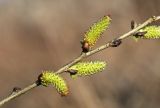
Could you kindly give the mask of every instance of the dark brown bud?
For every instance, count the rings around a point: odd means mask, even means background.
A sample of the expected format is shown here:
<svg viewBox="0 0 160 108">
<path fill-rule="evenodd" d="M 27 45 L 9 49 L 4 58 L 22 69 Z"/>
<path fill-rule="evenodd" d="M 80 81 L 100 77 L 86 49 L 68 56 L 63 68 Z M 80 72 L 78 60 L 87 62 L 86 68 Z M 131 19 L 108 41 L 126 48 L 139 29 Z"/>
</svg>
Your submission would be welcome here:
<svg viewBox="0 0 160 108">
<path fill-rule="evenodd" d="M 134 27 L 135 23 L 133 19 L 131 22 L 131 29 L 132 29 L 136 28 Z"/>
<path fill-rule="evenodd" d="M 143 32 L 138 32 L 134 34 L 133 35 L 138 38 L 138 37 L 142 37 L 148 32 L 145 31 Z"/>
<path fill-rule="evenodd" d="M 76 75 L 77 74 L 77 70 L 70 69 L 70 70 L 65 71 L 69 73 L 71 74 L 69 75 Z"/>
<path fill-rule="evenodd" d="M 90 47 L 89 48 L 89 43 L 84 41 L 85 42 L 81 42 L 82 46 L 82 52 L 86 53 L 87 52 L 89 51 Z"/>
<path fill-rule="evenodd" d="M 133 29 L 137 27 L 137 23 L 133 20 L 131 22 L 131 29 Z"/>
<path fill-rule="evenodd" d="M 114 39 L 111 43 L 110 41 L 110 46 L 113 47 L 117 47 L 122 43 L 121 39 Z"/>
<path fill-rule="evenodd" d="M 21 90 L 21 88 L 19 87 L 14 87 L 12 91 L 15 92 L 17 92 Z"/>
</svg>

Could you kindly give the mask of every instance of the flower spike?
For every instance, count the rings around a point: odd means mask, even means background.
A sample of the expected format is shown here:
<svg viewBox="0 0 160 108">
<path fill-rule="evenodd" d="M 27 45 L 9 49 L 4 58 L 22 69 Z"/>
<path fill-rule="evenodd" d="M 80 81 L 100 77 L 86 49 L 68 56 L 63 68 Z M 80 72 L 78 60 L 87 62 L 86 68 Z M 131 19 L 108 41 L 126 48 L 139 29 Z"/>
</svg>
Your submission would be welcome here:
<svg viewBox="0 0 160 108">
<path fill-rule="evenodd" d="M 143 29 L 139 30 L 140 31 L 133 36 L 137 38 L 148 39 L 156 39 L 160 38 L 160 26 L 148 26 Z"/>
<path fill-rule="evenodd" d="M 83 41 L 83 43 L 88 43 L 90 48 L 94 46 L 94 45 L 97 41 L 101 35 L 108 27 L 110 25 L 111 19 L 109 16 L 105 16 L 102 18 L 97 22 L 93 24 L 90 28 L 85 34 Z"/>
<path fill-rule="evenodd" d="M 70 74 L 72 78 L 74 78 L 78 76 L 86 76 L 90 75 L 95 74 L 102 71 L 106 66 L 106 62 L 100 61 L 91 62 L 93 61 L 89 62 L 80 62 L 70 67 L 68 70 L 69 72 L 70 70 L 73 71 L 73 70 L 77 71 L 76 74 Z"/>
<path fill-rule="evenodd" d="M 57 74 L 56 74 L 51 71 L 42 71 L 44 72 L 40 75 L 39 80 L 41 85 L 46 86 L 50 85 L 51 84 L 55 87 L 59 94 L 61 94 L 61 96 L 65 96 L 68 95 L 69 92 L 68 87 L 64 79 Z"/>
</svg>

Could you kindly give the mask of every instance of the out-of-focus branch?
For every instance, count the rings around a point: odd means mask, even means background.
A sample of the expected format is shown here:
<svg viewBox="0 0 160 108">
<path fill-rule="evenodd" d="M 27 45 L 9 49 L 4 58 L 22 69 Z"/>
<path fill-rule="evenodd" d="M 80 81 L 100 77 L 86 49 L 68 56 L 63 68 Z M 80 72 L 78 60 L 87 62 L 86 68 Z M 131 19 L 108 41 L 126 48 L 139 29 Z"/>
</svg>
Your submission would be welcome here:
<svg viewBox="0 0 160 108">
<path fill-rule="evenodd" d="M 61 68 L 57 71 L 54 73 L 59 74 L 60 74 L 64 72 L 70 67 L 78 62 L 84 58 L 85 58 L 96 53 L 101 51 L 110 47 L 114 47 L 118 46 L 121 42 L 123 40 L 134 34 L 136 32 L 149 24 L 155 21 L 160 20 L 160 16 L 153 16 L 137 27 L 128 32 L 123 35 L 119 36 L 119 37 L 114 39 L 99 47 L 86 53 L 83 53 L 78 57 L 66 65 Z M 36 80 L 36 82 L 32 84 L 17 92 L 12 95 L 11 95 L 7 97 L 1 101 L 0 102 L 0 106 L 1 106 L 15 98 L 23 94 L 36 87 L 40 85 L 37 82 Z"/>
</svg>

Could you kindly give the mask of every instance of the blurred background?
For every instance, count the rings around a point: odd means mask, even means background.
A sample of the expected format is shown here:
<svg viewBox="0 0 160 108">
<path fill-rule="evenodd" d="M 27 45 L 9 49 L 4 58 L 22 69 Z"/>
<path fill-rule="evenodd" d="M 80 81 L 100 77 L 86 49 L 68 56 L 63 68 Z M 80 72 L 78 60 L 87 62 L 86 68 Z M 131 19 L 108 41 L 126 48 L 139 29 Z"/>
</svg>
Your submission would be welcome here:
<svg viewBox="0 0 160 108">
<path fill-rule="evenodd" d="M 97 47 L 114 38 L 125 33 L 130 30 L 130 21 L 134 19 L 137 22 L 141 23 L 153 15 L 160 15 L 160 0 L 0 0 L 0 86 L 0 101 L 12 92 L 13 87 L 25 87 L 35 81 L 42 70 L 57 70 L 61 67 L 75 58 L 81 53 L 81 46 L 80 41 L 88 27 L 105 15 L 111 15 L 112 19 L 112 23 L 109 30 L 106 31 L 95 47 Z M 84 77 L 74 80 L 67 74 L 63 75 L 69 84 L 70 92 L 69 96 L 65 97 L 61 97 L 53 87 L 38 87 L 15 99 L 4 105 L 3 108 L 73 108 L 160 108 L 160 52 L 159 48 L 160 44 L 160 40 L 140 40 L 136 42 L 132 39 L 126 39 L 120 47 L 116 48 L 110 48 L 94 55 L 85 60 L 100 60 L 107 61 L 108 67 L 101 73 L 88 77 Z"/>
</svg>

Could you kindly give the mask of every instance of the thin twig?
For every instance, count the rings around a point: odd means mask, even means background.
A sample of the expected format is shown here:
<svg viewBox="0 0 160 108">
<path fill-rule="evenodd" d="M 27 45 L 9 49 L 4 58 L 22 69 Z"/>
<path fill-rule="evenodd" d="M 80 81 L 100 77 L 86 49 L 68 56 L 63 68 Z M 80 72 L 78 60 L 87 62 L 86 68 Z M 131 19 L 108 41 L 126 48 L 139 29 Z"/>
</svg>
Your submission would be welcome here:
<svg viewBox="0 0 160 108">
<path fill-rule="evenodd" d="M 4 99 L 0 102 L 0 106 L 1 106 L 13 99 L 23 94 L 36 87 L 37 87 L 37 83 L 34 83 L 21 90 L 14 94 L 12 94 L 6 98 Z"/>
<path fill-rule="evenodd" d="M 96 53 L 112 46 L 109 45 L 115 40 L 114 38 L 112 41 L 110 41 L 103 45 L 97 48 L 86 53 L 83 53 L 78 57 L 72 61 L 68 64 L 64 66 L 54 73 L 60 74 L 62 73 L 66 70 L 71 66 L 75 64 L 84 58 L 85 58 Z M 154 16 L 150 18 L 140 25 L 132 30 L 128 32 L 123 35 L 122 35 L 117 38 L 115 39 L 117 40 L 122 40 L 127 38 L 142 28 L 151 23 L 155 21 L 160 20 L 160 16 L 154 17 L 156 16 Z M 1 101 L 0 102 L 0 106 L 1 106 L 15 98 L 23 94 L 36 87 L 39 86 L 36 82 L 26 87 L 13 95 L 11 95 L 7 97 Z"/>
<path fill-rule="evenodd" d="M 75 64 L 81 60 L 83 60 L 81 59 L 87 56 L 85 55 L 87 54 L 83 53 L 81 55 L 72 61 L 68 64 L 61 68 L 57 71 L 55 73 L 59 74 L 63 72 L 71 66 Z"/>
</svg>

